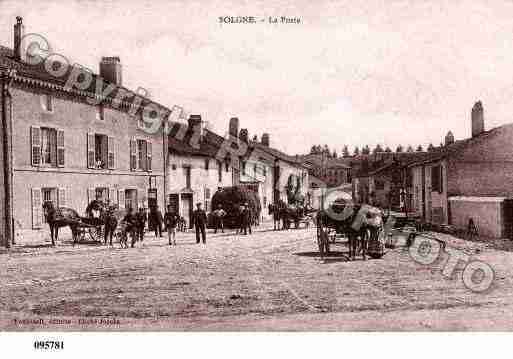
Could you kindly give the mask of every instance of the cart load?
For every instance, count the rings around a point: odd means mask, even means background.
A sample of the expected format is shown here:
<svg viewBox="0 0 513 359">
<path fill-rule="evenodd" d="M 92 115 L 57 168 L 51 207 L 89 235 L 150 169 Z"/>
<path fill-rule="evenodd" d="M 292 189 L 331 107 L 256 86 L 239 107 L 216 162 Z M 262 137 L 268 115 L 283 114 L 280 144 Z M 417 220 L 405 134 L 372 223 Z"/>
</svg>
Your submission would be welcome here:
<svg viewBox="0 0 513 359">
<path fill-rule="evenodd" d="M 261 205 L 257 193 L 250 189 L 240 186 L 232 186 L 230 187 L 224 187 L 215 192 L 212 198 L 212 210 L 216 209 L 221 205 L 226 214 L 224 218 L 224 227 L 235 228 L 239 226 L 240 210 L 240 206 L 247 202 L 253 216 L 259 217 L 261 212 Z M 209 225 L 213 219 L 209 217 Z"/>
</svg>

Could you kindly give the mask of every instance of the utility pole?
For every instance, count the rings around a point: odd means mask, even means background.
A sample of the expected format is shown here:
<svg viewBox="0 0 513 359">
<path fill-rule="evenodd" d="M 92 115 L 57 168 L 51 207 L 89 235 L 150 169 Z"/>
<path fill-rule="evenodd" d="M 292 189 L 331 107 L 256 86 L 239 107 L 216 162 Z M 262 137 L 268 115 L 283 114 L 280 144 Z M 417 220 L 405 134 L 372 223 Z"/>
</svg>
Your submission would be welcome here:
<svg viewBox="0 0 513 359">
<path fill-rule="evenodd" d="M 4 220 L 5 224 L 4 239 L 6 248 L 10 248 L 14 237 L 14 223 L 12 201 L 13 203 L 12 176 L 12 135 L 11 131 L 12 107 L 12 99 L 9 90 L 15 72 L 14 70 L 2 74 L 1 79 L 1 100 L 2 112 L 1 120 L 2 122 L 3 146 L 2 150 L 3 154 L 3 159 L 4 201 L 3 205 L 5 210 Z"/>
</svg>

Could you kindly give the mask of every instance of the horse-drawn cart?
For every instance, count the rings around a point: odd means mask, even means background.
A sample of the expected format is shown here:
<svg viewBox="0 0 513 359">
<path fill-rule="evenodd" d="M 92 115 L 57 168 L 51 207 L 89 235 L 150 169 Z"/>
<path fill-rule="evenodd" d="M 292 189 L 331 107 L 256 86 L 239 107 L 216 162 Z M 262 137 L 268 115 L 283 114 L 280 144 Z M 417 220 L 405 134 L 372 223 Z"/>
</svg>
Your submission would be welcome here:
<svg viewBox="0 0 513 359">
<path fill-rule="evenodd" d="M 383 223 L 380 210 L 374 207 L 365 205 L 359 206 L 344 201 L 338 202 L 336 201 L 325 210 L 319 211 L 317 215 L 317 243 L 321 256 L 329 255 L 332 244 L 345 244 L 349 250 L 349 258 L 354 259 L 357 255 L 361 255 L 365 260 L 367 254 L 372 258 L 381 258 L 384 254 L 384 238 Z"/>
<path fill-rule="evenodd" d="M 104 226 L 103 221 L 97 218 L 86 218 L 82 217 L 81 220 L 76 222 L 75 227 L 75 235 L 73 239 L 73 244 L 81 243 L 86 241 L 101 242 L 104 240 L 105 227 Z"/>
</svg>

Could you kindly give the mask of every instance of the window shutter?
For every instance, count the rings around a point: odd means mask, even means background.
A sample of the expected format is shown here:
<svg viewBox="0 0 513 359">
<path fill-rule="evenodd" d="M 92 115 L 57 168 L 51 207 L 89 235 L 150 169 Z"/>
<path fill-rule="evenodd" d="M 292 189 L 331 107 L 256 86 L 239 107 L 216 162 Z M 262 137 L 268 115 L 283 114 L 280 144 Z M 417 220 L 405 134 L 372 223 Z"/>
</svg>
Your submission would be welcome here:
<svg viewBox="0 0 513 359">
<path fill-rule="evenodd" d="M 113 205 L 116 203 L 116 189 L 114 188 L 109 188 L 109 196 L 110 204 Z"/>
<path fill-rule="evenodd" d="M 95 193 L 96 194 L 95 188 L 88 188 L 87 192 L 88 198 L 88 204 L 92 202 L 92 201 L 96 199 Z"/>
<path fill-rule="evenodd" d="M 114 137 L 108 137 L 108 168 L 110 169 L 114 169 L 115 167 L 115 154 L 114 156 L 115 150 L 115 146 Z"/>
<path fill-rule="evenodd" d="M 32 228 L 34 229 L 38 229 L 42 228 L 43 219 L 42 196 L 41 189 L 39 188 L 32 188 L 31 193 L 32 191 Z"/>
<path fill-rule="evenodd" d="M 94 133 L 88 133 L 87 138 L 87 167 L 90 168 L 95 168 L 95 138 Z"/>
<path fill-rule="evenodd" d="M 31 126 L 31 160 L 32 166 L 39 166 L 41 162 L 41 131 L 40 127 L 35 126 Z"/>
<path fill-rule="evenodd" d="M 57 133 L 57 166 L 60 167 L 64 167 L 65 163 L 65 147 L 64 134 L 64 130 L 58 128 Z"/>
<path fill-rule="evenodd" d="M 120 209 L 124 209 L 125 207 L 125 193 L 124 189 L 119 189 L 118 192 L 118 206 Z"/>
<path fill-rule="evenodd" d="M 147 171 L 152 171 L 152 143 L 149 141 L 147 141 Z"/>
<path fill-rule="evenodd" d="M 137 168 L 137 142 L 135 139 L 131 139 L 130 142 L 130 169 L 132 170 L 136 170 Z"/>
<path fill-rule="evenodd" d="M 65 188 L 59 188 L 58 191 L 58 206 L 61 207 L 65 207 L 67 206 L 66 197 L 66 192 Z"/>
</svg>

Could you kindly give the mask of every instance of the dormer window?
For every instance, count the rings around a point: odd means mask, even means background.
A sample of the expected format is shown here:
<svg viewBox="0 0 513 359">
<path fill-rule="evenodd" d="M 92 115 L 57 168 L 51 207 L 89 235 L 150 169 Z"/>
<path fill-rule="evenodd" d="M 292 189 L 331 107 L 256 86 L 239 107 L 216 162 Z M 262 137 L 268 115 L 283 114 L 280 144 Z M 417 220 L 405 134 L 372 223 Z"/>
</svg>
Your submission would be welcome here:
<svg viewBox="0 0 513 359">
<path fill-rule="evenodd" d="M 41 105 L 44 111 L 49 112 L 53 112 L 53 109 L 52 96 L 48 94 L 44 94 L 42 95 L 41 96 Z"/>
</svg>

